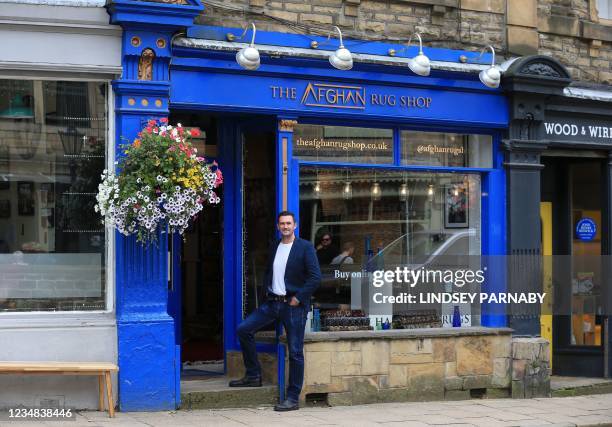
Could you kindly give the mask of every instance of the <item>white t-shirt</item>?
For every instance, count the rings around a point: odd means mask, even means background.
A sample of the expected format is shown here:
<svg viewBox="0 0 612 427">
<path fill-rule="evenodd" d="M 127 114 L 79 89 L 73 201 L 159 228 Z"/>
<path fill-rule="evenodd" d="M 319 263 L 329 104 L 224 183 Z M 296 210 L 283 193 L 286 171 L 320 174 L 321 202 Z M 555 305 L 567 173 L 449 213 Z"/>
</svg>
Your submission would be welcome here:
<svg viewBox="0 0 612 427">
<path fill-rule="evenodd" d="M 278 245 L 273 264 L 272 292 L 277 295 L 286 295 L 286 288 L 284 279 L 288 257 L 293 244 L 293 242 L 287 244 L 281 243 Z"/>
</svg>

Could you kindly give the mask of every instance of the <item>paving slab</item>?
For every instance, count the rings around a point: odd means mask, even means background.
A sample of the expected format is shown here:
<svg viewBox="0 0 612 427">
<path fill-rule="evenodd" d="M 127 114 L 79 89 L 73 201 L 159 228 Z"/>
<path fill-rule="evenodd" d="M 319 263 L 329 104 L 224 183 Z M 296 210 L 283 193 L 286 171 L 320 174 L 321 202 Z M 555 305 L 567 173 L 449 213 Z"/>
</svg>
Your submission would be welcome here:
<svg viewBox="0 0 612 427">
<path fill-rule="evenodd" d="M 511 427 L 522 426 L 570 427 L 585 426 L 612 426 L 612 393 L 586 396 L 528 399 L 488 399 L 448 402 L 415 402 L 379 404 L 339 407 L 314 407 L 286 413 L 276 413 L 269 407 L 257 408 L 185 410 L 149 413 L 145 412 L 118 412 L 112 420 L 106 413 L 94 411 L 77 411 L 76 420 L 64 423 L 35 421 L 0 423 L 0 427 L 48 426 L 53 427 L 67 426 L 72 427 L 173 427 L 213 426 L 232 427 L 257 426 L 267 427 L 284 426 L 294 427 L 335 426 L 358 427 L 405 426 L 409 427 L 438 426 Z"/>
</svg>

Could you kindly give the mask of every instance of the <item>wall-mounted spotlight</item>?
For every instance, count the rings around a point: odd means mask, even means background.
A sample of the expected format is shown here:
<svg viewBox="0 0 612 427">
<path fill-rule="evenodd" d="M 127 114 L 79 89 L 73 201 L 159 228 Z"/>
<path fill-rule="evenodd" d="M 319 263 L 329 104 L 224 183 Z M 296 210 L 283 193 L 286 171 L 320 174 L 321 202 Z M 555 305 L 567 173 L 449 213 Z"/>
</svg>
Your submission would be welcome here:
<svg viewBox="0 0 612 427">
<path fill-rule="evenodd" d="M 250 70 L 255 70 L 259 68 L 260 64 L 260 55 L 258 50 L 254 46 L 255 37 L 256 33 L 256 28 L 254 23 L 251 23 L 253 32 L 251 42 L 249 46 L 241 49 L 237 52 L 236 56 L 236 60 L 239 65 L 244 68 Z M 246 28 L 240 38 L 244 37 L 249 27 Z"/>
<path fill-rule="evenodd" d="M 338 49 L 333 53 L 329 57 L 329 61 L 331 65 L 337 69 L 342 70 L 350 70 L 353 66 L 353 62 L 352 55 L 349 50 L 344 47 L 343 42 L 341 30 L 336 26 L 333 27 L 338 33 L 340 43 Z"/>
<path fill-rule="evenodd" d="M 481 58 L 487 48 L 490 48 L 492 52 L 492 63 L 490 68 L 483 70 L 479 73 L 479 78 L 482 83 L 488 87 L 493 88 L 498 88 L 500 84 L 501 77 L 501 73 L 499 69 L 495 65 L 495 52 L 493 47 L 490 45 L 481 50 L 481 52 L 478 58 L 479 59 Z"/>
<path fill-rule="evenodd" d="M 410 47 L 413 36 L 417 37 L 419 41 L 419 51 L 416 57 L 408 59 L 408 66 L 411 71 L 418 75 L 423 76 L 428 76 L 430 73 L 431 67 L 429 58 L 423 53 L 422 44 L 422 40 L 420 34 L 416 33 L 409 38 L 408 45 L 404 48 L 400 50 L 402 51 L 406 50 Z M 394 49 L 389 49 L 388 54 L 391 56 L 395 56 L 399 52 Z"/>
</svg>

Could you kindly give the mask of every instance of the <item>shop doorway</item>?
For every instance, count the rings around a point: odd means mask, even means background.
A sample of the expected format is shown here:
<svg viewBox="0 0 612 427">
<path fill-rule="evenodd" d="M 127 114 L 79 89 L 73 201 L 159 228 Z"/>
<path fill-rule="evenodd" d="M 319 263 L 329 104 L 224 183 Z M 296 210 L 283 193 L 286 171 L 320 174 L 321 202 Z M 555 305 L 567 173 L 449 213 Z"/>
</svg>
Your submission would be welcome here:
<svg viewBox="0 0 612 427">
<path fill-rule="evenodd" d="M 601 257 L 607 244 L 603 226 L 605 211 L 605 165 L 603 157 L 594 152 L 591 157 L 571 157 L 559 156 L 542 158 L 543 165 L 541 189 L 543 237 L 542 246 L 547 253 L 550 247 L 553 256 L 551 262 L 551 279 L 544 278 L 544 287 L 550 281 L 554 297 L 552 306 L 553 314 L 551 325 L 543 319 L 543 331 L 552 326 L 553 371 L 554 375 L 593 377 L 604 377 L 603 315 L 603 297 L 605 293 Z"/>
<path fill-rule="evenodd" d="M 276 222 L 275 135 L 273 131 L 267 131 L 260 126 L 250 126 L 246 125 L 243 132 L 242 170 L 243 176 L 242 211 L 243 227 L 243 278 L 242 313 L 243 319 L 261 304 L 263 278 L 267 265 L 270 246 L 276 238 L 275 226 Z M 266 329 L 274 329 L 272 325 Z"/>
<path fill-rule="evenodd" d="M 169 299 L 168 312 L 175 320 L 176 345 L 180 347 L 180 369 L 182 379 L 197 379 L 202 377 L 222 375 L 224 371 L 223 330 L 224 323 L 223 300 L 223 185 L 216 190 L 221 199 L 221 203 L 217 205 L 208 205 L 185 232 L 182 239 L 178 236 L 174 236 L 169 249 L 170 265 Z M 191 113 L 171 114 L 170 123 L 180 123 L 187 128 L 199 127 L 201 135 L 191 140 L 199 155 L 203 155 L 209 162 L 218 160 L 218 143 L 217 120 L 214 116 Z"/>
</svg>

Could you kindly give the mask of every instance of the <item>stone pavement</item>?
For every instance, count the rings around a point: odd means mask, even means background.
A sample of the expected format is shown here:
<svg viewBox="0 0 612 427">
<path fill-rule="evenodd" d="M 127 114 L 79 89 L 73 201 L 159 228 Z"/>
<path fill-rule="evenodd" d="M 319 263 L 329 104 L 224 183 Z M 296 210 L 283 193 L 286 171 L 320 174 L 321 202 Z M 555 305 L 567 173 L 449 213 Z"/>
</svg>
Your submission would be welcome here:
<svg viewBox="0 0 612 427">
<path fill-rule="evenodd" d="M 31 422 L 27 423 L 9 422 L 0 422 L 1 426 L 58 426 L 63 425 L 77 427 L 146 426 L 150 427 L 237 426 L 292 426 L 348 426 L 352 427 L 367 426 L 487 426 L 612 426 L 612 393 L 586 396 L 531 399 L 527 400 L 495 399 L 437 402 L 407 403 L 393 403 L 338 407 L 313 407 L 287 413 L 276 413 L 269 407 L 257 409 L 229 409 L 142 413 L 118 413 L 115 419 L 109 419 L 106 413 L 85 411 L 78 414 L 76 422 Z"/>
</svg>

